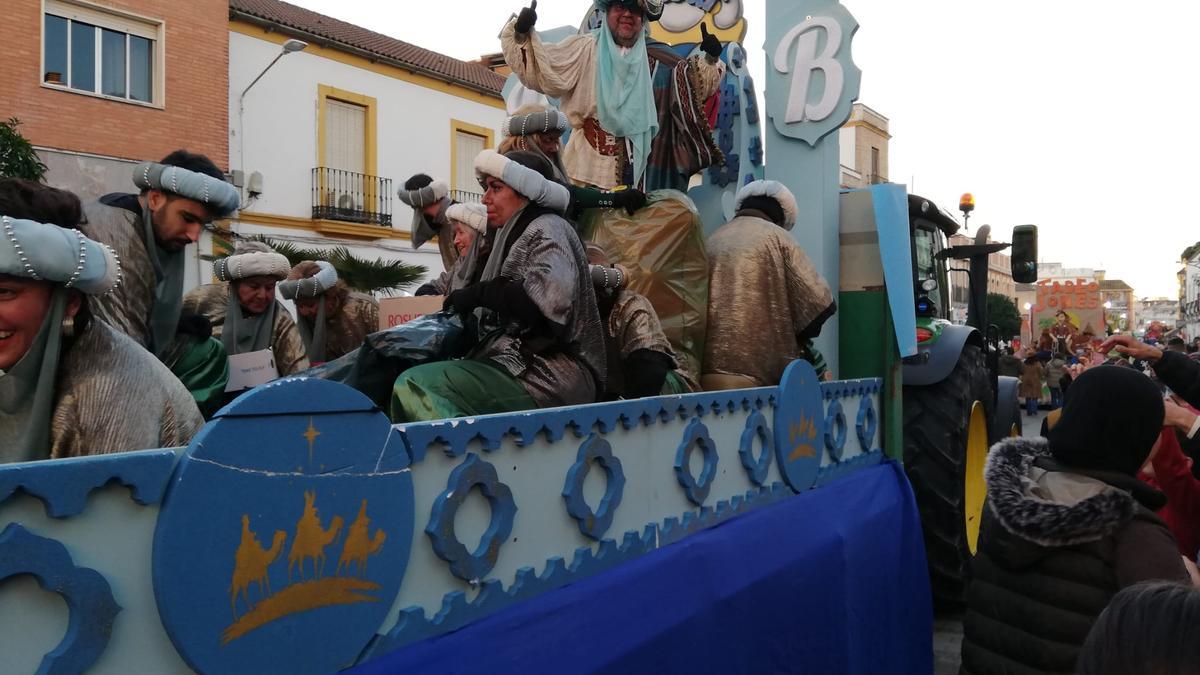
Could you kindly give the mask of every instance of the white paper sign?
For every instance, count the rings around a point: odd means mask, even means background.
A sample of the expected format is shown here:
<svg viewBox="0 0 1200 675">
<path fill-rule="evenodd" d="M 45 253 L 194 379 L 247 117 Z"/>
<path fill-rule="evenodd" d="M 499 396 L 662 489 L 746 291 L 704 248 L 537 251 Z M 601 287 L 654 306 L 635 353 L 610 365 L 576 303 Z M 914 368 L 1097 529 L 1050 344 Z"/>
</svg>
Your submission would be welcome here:
<svg viewBox="0 0 1200 675">
<path fill-rule="evenodd" d="M 235 392 L 251 388 L 273 381 L 279 377 L 274 360 L 273 352 L 270 348 L 262 350 L 229 356 L 229 374 L 226 392 Z"/>
</svg>

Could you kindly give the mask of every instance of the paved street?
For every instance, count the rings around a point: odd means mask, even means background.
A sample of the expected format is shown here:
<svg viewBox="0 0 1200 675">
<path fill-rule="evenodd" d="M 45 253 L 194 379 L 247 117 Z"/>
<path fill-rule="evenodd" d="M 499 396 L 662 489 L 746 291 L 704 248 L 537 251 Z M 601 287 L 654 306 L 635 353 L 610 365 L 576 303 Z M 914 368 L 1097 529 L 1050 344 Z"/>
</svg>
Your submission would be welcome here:
<svg viewBox="0 0 1200 675">
<path fill-rule="evenodd" d="M 960 663 L 960 652 L 962 637 L 962 616 L 959 612 L 935 616 L 933 629 L 934 671 L 935 675 L 957 675 Z M 1042 422 L 1048 414 L 1049 410 L 1040 410 L 1036 416 L 1023 416 L 1023 436 L 1034 437 L 1038 435 Z"/>
</svg>

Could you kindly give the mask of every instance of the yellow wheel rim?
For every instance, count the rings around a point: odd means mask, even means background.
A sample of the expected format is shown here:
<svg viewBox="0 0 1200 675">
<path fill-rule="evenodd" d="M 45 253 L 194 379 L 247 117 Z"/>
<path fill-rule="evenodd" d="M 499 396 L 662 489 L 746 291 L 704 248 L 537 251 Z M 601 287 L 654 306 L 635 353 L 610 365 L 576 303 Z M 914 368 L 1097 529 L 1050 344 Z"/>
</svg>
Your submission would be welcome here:
<svg viewBox="0 0 1200 675">
<path fill-rule="evenodd" d="M 986 493 L 986 485 L 984 479 L 984 466 L 988 449 L 987 424 L 983 404 L 977 400 L 972 406 L 967 432 L 964 485 L 964 515 L 968 546 L 973 556 L 976 552 L 983 506 Z"/>
</svg>

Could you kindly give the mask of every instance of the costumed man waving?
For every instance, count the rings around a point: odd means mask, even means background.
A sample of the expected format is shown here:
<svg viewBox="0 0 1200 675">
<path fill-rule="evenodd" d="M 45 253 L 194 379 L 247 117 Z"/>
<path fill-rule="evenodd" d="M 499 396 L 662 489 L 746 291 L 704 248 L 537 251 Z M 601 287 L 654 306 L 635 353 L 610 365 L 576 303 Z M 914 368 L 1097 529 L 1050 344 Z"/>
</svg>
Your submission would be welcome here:
<svg viewBox="0 0 1200 675">
<path fill-rule="evenodd" d="M 212 323 L 214 337 L 220 339 L 230 357 L 245 354 L 259 354 L 269 349 L 274 360 L 275 376 L 286 376 L 308 368 L 309 363 L 301 337 L 289 313 L 275 300 L 276 284 L 287 277 L 291 269 L 288 259 L 261 242 L 238 241 L 234 254 L 214 262 L 214 274 L 221 283 L 198 286 L 184 297 L 184 311 L 202 315 Z M 230 387 L 235 386 L 233 370 L 231 366 Z"/>
<path fill-rule="evenodd" d="M 735 199 L 735 217 L 716 231 L 708 240 L 710 275 L 707 337 L 701 383 L 705 391 L 778 385 L 786 366 L 796 359 L 810 360 L 819 369 L 824 360 L 813 350 L 810 341 L 819 335 L 823 323 L 837 311 L 832 291 L 795 240 L 787 232 L 796 224 L 797 204 L 791 192 L 779 182 L 760 179 L 740 189 Z"/>
<path fill-rule="evenodd" d="M 583 245 L 562 213 L 569 207 L 568 189 L 552 180 L 553 170 L 544 158 L 523 151 L 502 155 L 487 149 L 476 158 L 475 171 L 485 192 L 491 246 L 479 274 L 479 281 L 449 294 L 445 306 L 471 319 L 477 343 L 466 359 L 424 364 L 407 370 L 395 382 L 391 409 L 395 421 L 418 421 L 596 402 L 605 382 L 606 368 L 604 337 Z"/>
<path fill-rule="evenodd" d="M 295 301 L 298 317 L 297 324 L 309 361 L 314 365 L 334 360 L 360 347 L 368 335 L 377 331 L 379 324 L 379 304 L 374 298 L 360 293 L 352 293 L 344 281 L 340 280 L 336 269 L 328 261 L 303 261 L 292 269 L 287 279 L 279 284 L 278 289 L 283 298 Z"/>
<path fill-rule="evenodd" d="M 181 314 L 184 280 L 185 246 L 198 241 L 205 223 L 234 214 L 240 204 L 239 190 L 224 180 L 223 173 L 205 156 L 178 149 L 158 163 L 142 163 L 133 170 L 133 182 L 140 190 L 138 194 L 112 193 L 85 207 L 86 220 L 80 227 L 86 235 L 113 248 L 122 262 L 124 279 L 117 292 L 98 298 L 92 304 L 93 314 L 146 347 L 162 359 L 166 357 L 175 338 Z"/>
<path fill-rule="evenodd" d="M 570 37 L 556 44 L 545 44 L 533 29 L 537 19 L 535 1 L 504 27 L 500 37 L 506 62 L 525 86 L 557 99 L 574 129 L 561 158 L 573 183 L 607 189 L 626 184 L 646 191 L 669 188 L 685 191 L 691 175 L 724 159 L 713 141 L 703 105 L 717 91 L 725 70 L 718 58 L 723 50 L 720 41 L 703 27 L 702 56 L 683 58 L 661 43 L 648 44 L 646 22 L 657 20 L 662 14 L 663 0 L 596 0 L 596 7 L 605 12 L 603 25 L 591 33 Z"/>
</svg>

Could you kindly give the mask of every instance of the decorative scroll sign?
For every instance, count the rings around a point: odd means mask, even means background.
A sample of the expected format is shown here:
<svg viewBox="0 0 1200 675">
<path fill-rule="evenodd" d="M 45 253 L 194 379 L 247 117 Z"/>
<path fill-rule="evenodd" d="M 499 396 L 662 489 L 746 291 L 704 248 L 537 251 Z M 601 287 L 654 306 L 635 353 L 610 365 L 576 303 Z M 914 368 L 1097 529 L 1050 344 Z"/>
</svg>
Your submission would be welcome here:
<svg viewBox="0 0 1200 675">
<path fill-rule="evenodd" d="M 861 70 L 852 62 L 851 41 L 859 25 L 845 8 L 834 1 L 819 8 L 820 14 L 812 7 L 821 3 L 797 3 L 796 9 L 788 13 L 789 22 L 775 25 L 792 25 L 771 48 L 772 40 L 768 36 L 768 51 L 773 71 L 787 77 L 787 96 L 768 97 L 768 111 L 779 133 L 815 146 L 820 139 L 841 127 L 849 116 L 852 102 L 857 98 L 861 79 Z"/>
</svg>

